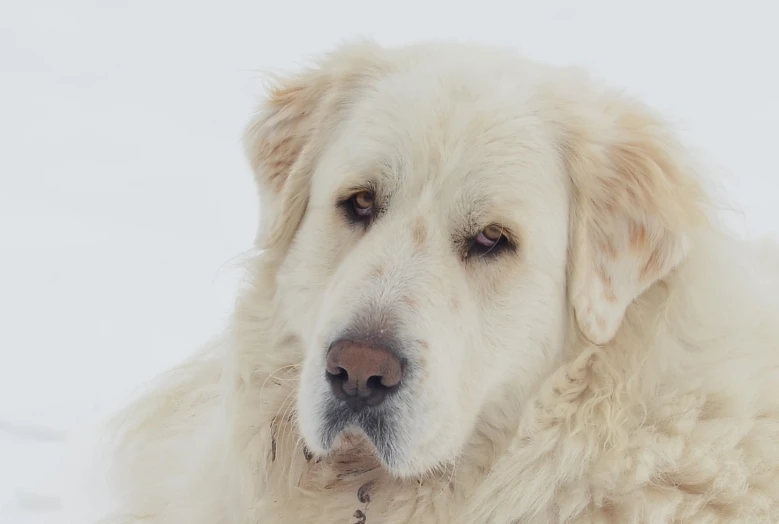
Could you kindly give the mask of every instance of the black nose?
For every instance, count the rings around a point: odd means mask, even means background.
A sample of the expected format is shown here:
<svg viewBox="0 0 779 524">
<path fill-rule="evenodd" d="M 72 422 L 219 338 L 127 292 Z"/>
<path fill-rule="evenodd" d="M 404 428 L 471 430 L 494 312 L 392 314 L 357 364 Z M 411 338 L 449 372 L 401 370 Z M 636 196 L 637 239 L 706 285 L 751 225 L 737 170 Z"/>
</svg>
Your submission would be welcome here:
<svg viewBox="0 0 779 524">
<path fill-rule="evenodd" d="M 342 340 L 331 345 L 327 357 L 326 375 L 335 396 L 345 402 L 355 413 L 368 406 L 376 406 L 385 400 L 388 395 L 399 388 L 403 375 L 403 366 L 401 360 L 390 350 L 367 343 L 348 340 Z"/>
</svg>

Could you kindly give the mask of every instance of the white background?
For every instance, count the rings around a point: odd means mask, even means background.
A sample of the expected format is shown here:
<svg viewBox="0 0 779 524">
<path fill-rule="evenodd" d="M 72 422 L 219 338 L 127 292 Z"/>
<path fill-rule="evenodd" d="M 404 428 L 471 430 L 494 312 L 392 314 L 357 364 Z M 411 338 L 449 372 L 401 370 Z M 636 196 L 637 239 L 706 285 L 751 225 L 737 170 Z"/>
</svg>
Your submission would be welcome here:
<svg viewBox="0 0 779 524">
<path fill-rule="evenodd" d="M 64 523 L 65 494 L 77 486 L 64 467 L 75 460 L 69 445 L 80 428 L 106 414 L 142 381 L 180 360 L 222 327 L 229 313 L 237 274 L 230 263 L 251 245 L 258 213 L 254 185 L 241 153 L 240 134 L 261 90 L 259 68 L 290 67 L 352 36 L 370 36 L 387 45 L 443 37 L 511 45 L 538 60 L 587 65 L 612 85 L 623 86 L 663 111 L 709 164 L 744 213 L 730 218 L 739 231 L 778 234 L 776 150 L 779 143 L 779 34 L 774 27 L 779 9 L 773 0 L 711 1 L 425 1 L 170 1 L 0 0 L 0 524 Z"/>
</svg>

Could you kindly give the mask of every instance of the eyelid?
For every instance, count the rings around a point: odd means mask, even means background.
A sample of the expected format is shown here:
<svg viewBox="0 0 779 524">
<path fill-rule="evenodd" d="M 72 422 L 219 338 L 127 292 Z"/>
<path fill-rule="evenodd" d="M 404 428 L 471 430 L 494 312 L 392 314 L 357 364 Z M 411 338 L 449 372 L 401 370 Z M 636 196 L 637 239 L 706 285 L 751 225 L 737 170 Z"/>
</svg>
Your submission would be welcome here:
<svg viewBox="0 0 779 524">
<path fill-rule="evenodd" d="M 376 192 L 374 186 L 370 181 L 365 183 L 352 185 L 338 194 L 336 201 L 336 207 L 340 209 L 346 219 L 354 225 L 358 224 L 366 228 L 376 217 L 380 210 Z M 373 201 L 372 205 L 368 208 L 369 212 L 364 214 L 356 209 L 354 199 L 361 193 L 370 192 Z"/>
<path fill-rule="evenodd" d="M 352 185 L 340 192 L 337 198 L 337 202 L 343 202 L 353 197 L 359 193 L 364 192 L 370 192 L 376 201 L 378 195 L 374 184 L 370 182 L 365 183 Z"/>
<path fill-rule="evenodd" d="M 503 236 L 506 236 L 504 231 L 506 231 L 504 227 L 498 224 L 491 224 L 484 227 L 478 235 L 483 235 L 490 240 L 494 240 L 486 233 L 497 233 L 498 239 Z"/>
<path fill-rule="evenodd" d="M 519 236 L 510 228 L 504 225 L 500 222 L 485 222 L 486 225 L 479 230 L 473 237 L 474 238 L 488 228 L 493 227 L 499 229 L 503 237 L 505 237 L 507 241 L 513 245 L 519 245 L 520 241 Z"/>
</svg>

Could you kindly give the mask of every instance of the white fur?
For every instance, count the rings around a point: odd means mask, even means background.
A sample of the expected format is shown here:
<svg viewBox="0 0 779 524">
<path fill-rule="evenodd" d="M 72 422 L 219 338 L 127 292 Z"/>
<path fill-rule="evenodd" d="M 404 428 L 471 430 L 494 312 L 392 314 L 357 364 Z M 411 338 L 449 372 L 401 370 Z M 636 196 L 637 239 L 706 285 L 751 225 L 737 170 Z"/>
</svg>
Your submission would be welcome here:
<svg viewBox="0 0 779 524">
<path fill-rule="evenodd" d="M 362 42 L 342 47 L 299 74 L 280 80 L 247 131 L 246 146 L 263 196 L 263 223 L 229 332 L 189 362 L 172 371 L 117 418 L 116 513 L 105 522 L 198 524 L 343 523 L 690 523 L 779 522 L 779 253 L 774 243 L 751 244 L 729 237 L 709 214 L 708 199 L 682 146 L 649 108 L 591 82 L 582 72 L 532 63 L 503 50 L 464 44 L 419 44 L 393 50 Z M 322 439 L 324 400 L 330 394 L 324 378 L 325 348 L 357 319 L 398 336 L 415 371 L 394 399 L 390 446 L 383 455 L 360 431 L 345 432 L 331 445 Z M 337 199 L 368 181 L 374 184 L 384 212 L 365 230 L 349 226 L 336 206 Z M 495 223 L 506 227 L 517 247 L 493 257 L 465 257 L 458 234 Z"/>
</svg>

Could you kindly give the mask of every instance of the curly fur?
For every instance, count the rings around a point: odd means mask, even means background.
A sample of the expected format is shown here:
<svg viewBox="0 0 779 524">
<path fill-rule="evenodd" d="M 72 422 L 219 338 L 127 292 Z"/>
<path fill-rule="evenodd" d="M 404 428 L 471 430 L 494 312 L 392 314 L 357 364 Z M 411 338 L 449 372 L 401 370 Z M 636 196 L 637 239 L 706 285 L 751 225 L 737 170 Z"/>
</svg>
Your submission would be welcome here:
<svg viewBox="0 0 779 524">
<path fill-rule="evenodd" d="M 708 198 L 682 145 L 647 107 L 596 85 L 581 72 L 535 64 L 502 50 L 471 45 L 427 43 L 392 50 L 362 41 L 342 47 L 299 74 L 279 79 L 246 133 L 247 150 L 261 190 L 263 222 L 228 332 L 191 360 L 168 373 L 116 418 L 115 513 L 106 522 L 159 524 L 362 523 L 779 523 L 779 251 L 773 241 L 752 244 L 729 236 L 712 216 Z M 385 465 L 361 434 L 345 434 L 334 450 L 316 449 L 316 389 L 319 341 L 354 313 L 353 290 L 411 311 L 403 329 L 429 341 L 418 366 L 429 374 L 410 404 L 398 449 L 405 462 Z M 481 172 L 473 191 L 494 190 L 508 199 L 522 196 L 529 211 L 518 219 L 524 252 L 513 258 L 472 266 L 448 254 L 443 226 L 428 220 L 447 201 L 449 179 L 459 187 Z M 408 207 L 361 237 L 345 232 L 326 204 L 344 175 L 387 149 L 400 158 L 395 173 L 419 208 Z M 423 201 L 430 180 L 436 180 L 437 197 Z M 495 204 L 508 217 L 518 206 Z"/>
</svg>

